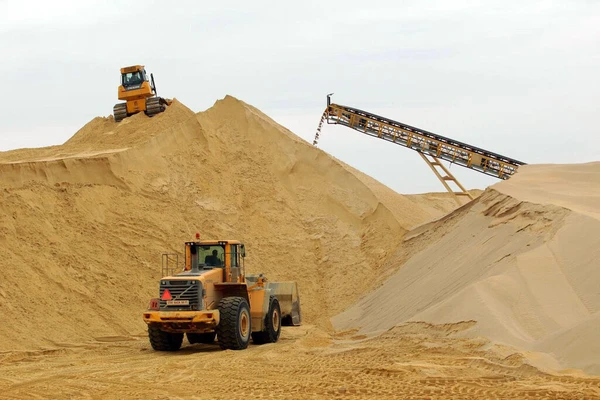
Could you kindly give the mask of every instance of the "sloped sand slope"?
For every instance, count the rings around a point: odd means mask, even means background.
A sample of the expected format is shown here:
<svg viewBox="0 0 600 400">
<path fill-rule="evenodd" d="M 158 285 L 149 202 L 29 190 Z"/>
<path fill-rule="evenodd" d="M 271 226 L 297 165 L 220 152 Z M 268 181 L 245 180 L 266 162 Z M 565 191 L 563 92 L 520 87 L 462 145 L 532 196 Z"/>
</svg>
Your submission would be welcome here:
<svg viewBox="0 0 600 400">
<path fill-rule="evenodd" d="M 405 197 L 417 203 L 419 207 L 430 214 L 432 220 L 441 218 L 458 208 L 457 204 L 453 196 L 447 192 L 436 192 L 430 193 L 409 195 L 405 195 Z M 484 192 L 479 189 L 474 189 L 469 191 L 473 198 L 476 198 Z M 462 205 L 463 205 L 469 201 L 467 198 L 463 197 L 458 199 Z M 432 174 L 431 179 L 434 180 L 436 179 Z"/>
<path fill-rule="evenodd" d="M 0 255 L 4 266 L 0 270 L 0 312 L 7 323 L 0 324 L 0 350 L 33 348 L 58 342 L 82 340 L 100 336 L 136 334 L 145 330 L 140 314 L 157 290 L 162 251 L 182 251 L 182 244 L 198 231 L 206 238 L 239 238 L 248 245 L 247 271 L 266 273 L 271 280 L 298 280 L 305 321 L 327 328 L 331 316 L 342 311 L 374 286 L 372 275 L 377 275 L 381 265 L 408 229 L 430 218 L 418 205 L 371 179 L 366 184 L 343 164 L 303 141 L 251 106 L 229 96 L 205 112 L 196 114 L 177 102 L 164 113 L 153 118 L 138 114 L 116 125 L 111 118 L 95 118 L 61 146 L 39 149 L 23 149 L 0 154 Z"/>
<path fill-rule="evenodd" d="M 599 332 L 600 286 L 600 162 L 576 165 L 526 166 L 514 177 L 489 188 L 478 199 L 437 222 L 421 227 L 405 236 L 404 246 L 389 260 L 390 267 L 409 260 L 379 288 L 333 319 L 336 329 L 361 328 L 361 332 L 371 332 L 386 329 L 405 321 L 425 321 L 433 323 L 444 323 L 473 320 L 478 322 L 467 334 L 485 336 L 497 342 L 552 354 L 566 367 L 583 369 L 589 373 L 600 374 L 600 347 L 595 344 Z"/>
</svg>

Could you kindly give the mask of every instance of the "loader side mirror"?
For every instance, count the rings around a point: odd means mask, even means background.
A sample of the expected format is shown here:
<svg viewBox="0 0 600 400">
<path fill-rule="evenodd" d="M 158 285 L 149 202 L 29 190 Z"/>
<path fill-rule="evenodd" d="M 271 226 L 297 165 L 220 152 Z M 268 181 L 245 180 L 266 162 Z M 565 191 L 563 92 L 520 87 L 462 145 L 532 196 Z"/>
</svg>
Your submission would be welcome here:
<svg viewBox="0 0 600 400">
<path fill-rule="evenodd" d="M 241 246 L 241 256 L 244 257 L 246 256 L 245 247 L 245 246 L 243 243 Z"/>
</svg>

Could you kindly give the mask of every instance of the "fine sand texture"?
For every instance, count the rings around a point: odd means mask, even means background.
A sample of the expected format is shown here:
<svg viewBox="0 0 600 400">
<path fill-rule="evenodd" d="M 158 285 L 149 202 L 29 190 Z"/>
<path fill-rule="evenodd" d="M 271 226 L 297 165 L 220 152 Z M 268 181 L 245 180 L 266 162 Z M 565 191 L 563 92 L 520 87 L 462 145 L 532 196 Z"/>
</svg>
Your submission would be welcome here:
<svg viewBox="0 0 600 400">
<path fill-rule="evenodd" d="M 2 399 L 59 398 L 123 399 L 317 399 L 574 399 L 592 399 L 600 397 L 600 378 L 574 374 L 549 374 L 532 367 L 521 354 L 490 343 L 482 338 L 457 338 L 459 334 L 475 323 L 465 322 L 459 324 L 433 325 L 422 323 L 410 323 L 395 327 L 378 337 L 366 339 L 348 332 L 331 336 L 309 325 L 284 329 L 279 343 L 258 346 L 254 345 L 243 351 L 222 351 L 215 345 L 185 345 L 178 353 L 157 353 L 150 349 L 145 336 L 121 336 L 99 337 L 92 342 L 61 343 L 56 348 L 36 351 L 0 353 Z"/>
<path fill-rule="evenodd" d="M 177 101 L 164 113 L 150 119 L 141 113 L 116 124 L 112 118 L 94 118 L 63 145 L 37 149 L 23 149 L 0 153 L 0 208 L 0 255 L 6 266 L 0 270 L 0 311 L 8 324 L 0 324 L 0 350 L 25 350 L 64 341 L 84 340 L 99 336 L 136 334 L 146 329 L 140 314 L 157 291 L 163 252 L 182 252 L 184 242 L 199 232 L 203 238 L 238 238 L 247 245 L 246 267 L 249 273 L 265 273 L 270 280 L 294 280 L 298 282 L 305 321 L 330 330 L 329 318 L 347 308 L 377 284 L 371 277 L 380 275 L 382 265 L 408 230 L 431 219 L 431 214 L 412 201 L 306 143 L 250 105 L 228 96 L 206 111 L 196 114 Z"/>
<path fill-rule="evenodd" d="M 472 336 L 483 336 L 496 342 L 550 355 L 538 361 L 547 367 L 578 368 L 593 374 L 600 374 L 600 350 L 596 338 L 599 331 L 600 291 L 600 162 L 575 165 L 535 165 L 522 167 L 515 177 L 490 187 L 476 200 L 437 221 L 419 227 L 406 235 L 396 254 L 389 259 L 385 268 L 395 271 L 383 285 L 363 298 L 354 306 L 332 319 L 337 329 L 357 328 L 363 334 L 385 330 L 405 321 L 421 321 L 438 324 L 474 320 L 477 324 L 466 333 Z"/>
<path fill-rule="evenodd" d="M 569 199 L 547 200 L 561 193 L 559 182 L 546 185 L 532 174 L 559 176 L 567 169 L 545 173 L 533 166 L 488 190 L 472 202 L 458 208 L 447 194 L 431 194 L 403 196 L 304 141 L 253 107 L 228 95 L 204 112 L 195 113 L 177 101 L 165 112 L 150 119 L 141 113 L 116 124 L 112 117 L 96 117 L 61 146 L 0 152 L 0 281 L 0 397 L 10 399 L 53 398 L 133 399 L 338 398 L 598 398 L 600 379 L 584 374 L 597 374 L 598 350 L 592 339 L 598 330 L 598 296 L 595 263 L 598 258 L 597 212 L 591 191 L 585 200 L 583 182 L 576 193 L 578 207 L 568 208 Z M 141 316 L 150 298 L 157 295 L 162 252 L 182 253 L 184 243 L 198 232 L 205 238 L 240 238 L 247 246 L 246 268 L 249 273 L 263 272 L 271 280 L 298 281 L 305 325 L 283 329 L 280 342 L 239 351 L 221 351 L 217 345 L 185 345 L 178 353 L 153 352 Z M 598 178 L 598 165 L 572 167 L 571 174 L 591 181 Z"/>
</svg>

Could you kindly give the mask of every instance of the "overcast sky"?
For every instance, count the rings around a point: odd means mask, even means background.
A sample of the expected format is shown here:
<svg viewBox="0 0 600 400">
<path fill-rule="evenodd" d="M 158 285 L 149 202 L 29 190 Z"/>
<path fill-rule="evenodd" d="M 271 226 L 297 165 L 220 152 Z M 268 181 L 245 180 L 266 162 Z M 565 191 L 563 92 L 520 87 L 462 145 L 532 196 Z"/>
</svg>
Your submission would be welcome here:
<svg viewBox="0 0 600 400">
<path fill-rule="evenodd" d="M 227 94 L 248 102 L 311 143 L 328 93 L 334 92 L 333 101 L 365 110 L 529 163 L 572 163 L 600 160 L 600 77 L 600 0 L 535 1 L 308 1 L 298 2 L 274 1 L 50 1 L 0 0 L 0 107 L 0 150 L 61 144 L 93 117 L 110 115 L 116 98 L 120 67 L 142 63 L 155 77 L 159 95 L 177 98 L 194 111 L 202 111 Z M 403 193 L 440 191 L 444 189 L 417 153 L 343 127 L 325 125 L 319 147 Z M 458 166 L 450 168 L 467 188 L 484 188 L 497 180 Z"/>
</svg>

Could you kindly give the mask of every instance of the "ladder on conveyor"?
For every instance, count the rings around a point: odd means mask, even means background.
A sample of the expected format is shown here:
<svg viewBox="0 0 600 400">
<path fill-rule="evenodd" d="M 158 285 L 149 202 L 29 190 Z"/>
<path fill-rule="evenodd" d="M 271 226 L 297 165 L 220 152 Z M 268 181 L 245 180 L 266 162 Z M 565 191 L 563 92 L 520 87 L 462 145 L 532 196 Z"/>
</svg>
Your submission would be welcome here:
<svg viewBox="0 0 600 400">
<path fill-rule="evenodd" d="M 408 148 L 417 151 L 449 192 L 453 195 L 457 203 L 461 205 L 458 196 L 465 196 L 472 200 L 472 195 L 467 191 L 441 162 L 443 160 L 491 176 L 501 179 L 507 179 L 515 173 L 520 165 L 525 165 L 526 163 L 436 134 L 355 108 L 331 103 L 331 93 L 327 97 L 327 107 L 321 118 L 313 143 L 316 147 L 324 123 L 343 125 L 365 134 L 385 140 Z M 455 191 L 449 186 L 449 182 L 453 182 L 459 189 Z"/>
</svg>

